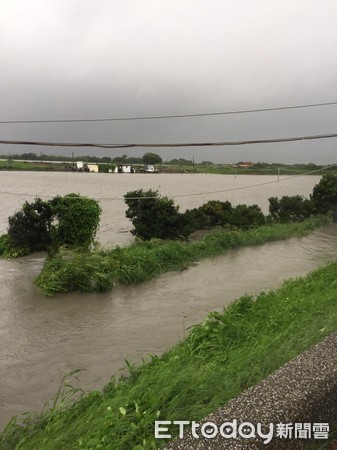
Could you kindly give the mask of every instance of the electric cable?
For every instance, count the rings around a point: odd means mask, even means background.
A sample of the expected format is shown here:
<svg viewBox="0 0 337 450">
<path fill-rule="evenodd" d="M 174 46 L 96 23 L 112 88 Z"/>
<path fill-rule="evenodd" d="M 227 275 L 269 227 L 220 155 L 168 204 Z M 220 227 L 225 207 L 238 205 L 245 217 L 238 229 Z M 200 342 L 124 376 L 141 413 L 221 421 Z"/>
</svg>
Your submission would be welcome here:
<svg viewBox="0 0 337 450">
<path fill-rule="evenodd" d="M 27 141 L 5 140 L 0 140 L 0 144 L 11 145 L 47 146 L 58 147 L 90 147 L 111 149 L 132 148 L 160 148 L 193 147 L 218 146 L 232 146 L 257 144 L 276 143 L 323 139 L 336 138 L 337 134 L 335 131 L 334 133 L 311 135 L 278 138 L 246 140 L 230 141 L 208 142 L 180 143 L 162 143 L 124 144 L 74 143 L 46 142 L 38 141 Z"/>
<path fill-rule="evenodd" d="M 125 121 L 146 120 L 169 119 L 184 118 L 203 117 L 227 115 L 254 113 L 285 110 L 308 108 L 326 106 L 337 105 L 337 101 L 333 101 L 329 102 L 325 102 L 309 104 L 295 105 L 265 108 L 260 108 L 219 112 L 185 114 L 149 116 L 104 118 L 80 119 L 67 119 L 33 120 L 6 120 L 0 121 L 0 124 L 32 124 L 37 123 L 41 124 L 46 123 L 70 123 L 93 122 Z"/>
</svg>

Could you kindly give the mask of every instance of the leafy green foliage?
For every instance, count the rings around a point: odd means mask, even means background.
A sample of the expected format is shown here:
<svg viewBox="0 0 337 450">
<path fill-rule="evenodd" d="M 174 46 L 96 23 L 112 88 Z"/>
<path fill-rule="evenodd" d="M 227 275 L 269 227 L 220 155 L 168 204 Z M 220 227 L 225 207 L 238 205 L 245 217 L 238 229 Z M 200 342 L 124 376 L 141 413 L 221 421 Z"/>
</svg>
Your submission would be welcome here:
<svg viewBox="0 0 337 450">
<path fill-rule="evenodd" d="M 25 202 L 21 210 L 16 213 L 8 219 L 9 224 L 8 233 L 9 242 L 10 246 L 18 249 L 23 248 L 33 251 L 44 250 L 51 244 L 51 230 L 53 218 L 53 209 L 50 203 L 37 198 L 34 202 L 31 203 Z"/>
<path fill-rule="evenodd" d="M 325 214 L 329 212 L 333 212 L 335 216 L 337 212 L 337 175 L 328 174 L 323 176 L 319 183 L 314 187 L 311 197 L 315 210 L 320 213 Z"/>
<path fill-rule="evenodd" d="M 170 160 L 166 162 L 165 163 L 165 164 L 170 165 L 174 165 L 189 166 L 193 166 L 193 164 L 194 164 L 192 160 L 187 160 L 183 158 L 178 158 L 180 159 L 173 158 L 175 159 Z"/>
<path fill-rule="evenodd" d="M 306 199 L 299 195 L 295 196 L 284 196 L 280 199 L 273 197 L 269 198 L 269 211 L 272 219 L 278 222 L 290 222 L 301 221 L 306 219 L 313 215 L 313 204 L 310 200 Z"/>
<path fill-rule="evenodd" d="M 75 291 L 87 292 L 112 290 L 118 282 L 127 285 L 138 283 L 148 280 L 168 271 L 186 269 L 190 264 L 203 258 L 218 255 L 229 249 L 244 246 L 260 245 L 266 242 L 307 234 L 323 222 L 319 219 L 312 219 L 304 222 L 288 224 L 275 224 L 247 230 L 225 230 L 220 228 L 215 230 L 199 241 L 189 242 L 177 240 L 167 241 L 155 239 L 140 242 L 130 246 L 121 248 L 117 247 L 111 250 L 98 250 L 90 252 L 73 251 L 61 249 L 56 255 L 46 260 L 42 270 L 36 279 L 36 283 L 46 295 Z"/>
<path fill-rule="evenodd" d="M 186 223 L 186 227 L 188 234 L 190 234 L 197 230 L 201 230 L 207 228 L 211 226 L 211 218 L 205 213 L 201 207 L 197 208 L 195 208 L 188 210 L 186 210 L 184 214 Z"/>
<path fill-rule="evenodd" d="M 0 239 L 0 254 L 6 257 L 15 257 L 24 255 L 35 251 L 46 250 L 54 252 L 62 245 L 70 247 L 78 247 L 89 248 L 93 241 L 98 228 L 101 209 L 95 200 L 75 194 L 69 194 L 63 197 L 56 197 L 48 202 L 38 198 L 31 203 L 25 202 L 21 210 L 16 213 L 8 219 L 9 225 L 7 235 L 3 235 Z"/>
<path fill-rule="evenodd" d="M 2 234 L 0 237 L 0 255 L 4 255 L 9 245 L 9 238 L 7 234 Z"/>
<path fill-rule="evenodd" d="M 185 217 L 190 231 L 193 231 L 207 227 L 221 226 L 224 227 L 229 228 L 233 227 L 241 229 L 247 229 L 266 224 L 265 216 L 257 205 L 240 205 L 233 207 L 229 201 L 209 201 L 200 207 L 185 211 Z"/>
<path fill-rule="evenodd" d="M 13 247 L 10 242 L 8 234 L 4 234 L 0 236 L 0 256 L 2 256 L 6 258 L 15 258 L 20 256 L 24 256 L 30 253 L 29 249 L 25 247 Z"/>
<path fill-rule="evenodd" d="M 238 205 L 232 209 L 231 213 L 227 219 L 229 225 L 234 226 L 241 229 L 248 229 L 264 225 L 266 221 L 265 217 L 260 208 L 256 205 Z"/>
<path fill-rule="evenodd" d="M 165 239 L 173 239 L 180 238 L 186 235 L 185 222 L 183 216 L 179 212 L 179 208 L 175 206 L 173 200 L 164 197 L 160 197 L 157 191 L 150 190 L 144 192 L 142 189 L 129 192 L 123 196 L 128 207 L 126 213 L 126 217 L 132 220 L 134 228 L 131 233 L 142 239 L 147 240 L 154 238 Z"/>
<path fill-rule="evenodd" d="M 99 164 L 99 172 L 105 173 L 109 173 L 109 171 L 113 172 L 116 166 L 114 165 L 116 164 L 105 163 L 103 164 Z M 109 159 L 111 159 L 110 157 Z"/>
<path fill-rule="evenodd" d="M 161 164 L 162 162 L 162 158 L 158 155 L 154 153 L 149 152 L 144 154 L 142 159 L 144 164 L 148 165 L 152 165 Z"/>
<path fill-rule="evenodd" d="M 202 212 L 209 218 L 209 222 L 211 226 L 219 225 L 223 225 L 229 222 L 229 218 L 231 214 L 232 210 L 232 204 L 228 201 L 223 202 L 219 201 L 209 201 L 201 206 Z"/>
<path fill-rule="evenodd" d="M 57 223 L 54 228 L 53 233 L 53 238 L 58 245 L 74 246 L 87 248 L 92 244 L 98 228 L 100 219 L 101 209 L 99 205 L 95 200 L 72 193 L 62 197 L 55 197 L 50 203 Z"/>
</svg>

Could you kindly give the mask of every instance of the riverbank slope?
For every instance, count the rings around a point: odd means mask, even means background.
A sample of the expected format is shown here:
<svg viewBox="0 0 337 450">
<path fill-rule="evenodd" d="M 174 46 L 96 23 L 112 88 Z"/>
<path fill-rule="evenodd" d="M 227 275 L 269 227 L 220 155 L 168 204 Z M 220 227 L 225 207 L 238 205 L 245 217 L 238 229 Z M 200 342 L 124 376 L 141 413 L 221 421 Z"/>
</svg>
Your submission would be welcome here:
<svg viewBox="0 0 337 450">
<path fill-rule="evenodd" d="M 10 424 L 0 438 L 4 449 L 15 449 L 19 442 L 22 449 L 99 448 L 131 449 L 157 448 L 166 442 L 154 439 L 154 420 L 199 420 L 250 386 L 258 382 L 292 358 L 337 329 L 337 262 L 333 262 L 300 279 L 285 282 L 279 290 L 263 293 L 255 297 L 245 296 L 232 304 L 221 314 L 212 312 L 203 323 L 195 327 L 187 338 L 160 357 L 153 356 L 141 365 L 129 367 L 130 376 L 117 382 L 114 378 L 102 392 L 96 391 L 85 396 L 73 405 L 63 401 L 65 395 L 71 394 L 71 388 L 67 388 L 50 409 L 23 426 Z"/>
<path fill-rule="evenodd" d="M 119 283 L 130 285 L 154 278 L 165 272 L 182 270 L 201 259 L 218 255 L 223 253 L 227 250 L 247 246 L 254 246 L 277 240 L 283 240 L 295 236 L 304 236 L 328 220 L 323 218 L 313 218 L 302 222 L 266 225 L 248 230 L 228 230 L 221 228 L 217 229 L 198 241 L 192 242 L 152 240 L 134 244 L 123 248 L 117 247 L 111 250 L 100 250 L 89 252 L 81 252 L 65 250 L 46 260 L 43 269 L 35 281 L 46 295 L 76 291 L 85 292 L 98 292 L 111 290 Z"/>
</svg>

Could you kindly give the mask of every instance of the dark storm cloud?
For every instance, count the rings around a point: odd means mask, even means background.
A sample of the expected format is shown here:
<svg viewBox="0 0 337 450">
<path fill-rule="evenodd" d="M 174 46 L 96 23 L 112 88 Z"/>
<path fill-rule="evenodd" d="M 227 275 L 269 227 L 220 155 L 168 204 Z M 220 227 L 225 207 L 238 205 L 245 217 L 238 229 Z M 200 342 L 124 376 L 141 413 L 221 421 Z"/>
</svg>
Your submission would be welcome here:
<svg viewBox="0 0 337 450">
<path fill-rule="evenodd" d="M 334 1 L 288 0 L 279 1 L 171 0 L 90 0 L 1 0 L 0 5 L 0 48 L 1 60 L 0 83 L 0 120 L 139 116 L 207 112 L 332 101 L 337 99 L 337 61 L 335 54 L 337 39 L 336 17 L 337 5 Z M 206 118 L 91 124 L 0 125 L 0 139 L 24 139 L 123 143 L 184 142 L 250 139 L 336 132 L 335 121 L 337 106 L 312 109 Z M 240 159 L 299 162 L 309 161 L 326 163 L 337 162 L 335 155 L 336 140 L 230 148 L 181 149 L 157 151 L 165 158 L 195 156 L 196 160 L 235 161 Z M 28 147 L 15 149 L 1 146 L 0 153 L 35 150 Z M 53 149 L 49 153 L 70 154 L 72 149 Z M 143 154 L 144 150 L 124 150 L 127 154 Z"/>
</svg>

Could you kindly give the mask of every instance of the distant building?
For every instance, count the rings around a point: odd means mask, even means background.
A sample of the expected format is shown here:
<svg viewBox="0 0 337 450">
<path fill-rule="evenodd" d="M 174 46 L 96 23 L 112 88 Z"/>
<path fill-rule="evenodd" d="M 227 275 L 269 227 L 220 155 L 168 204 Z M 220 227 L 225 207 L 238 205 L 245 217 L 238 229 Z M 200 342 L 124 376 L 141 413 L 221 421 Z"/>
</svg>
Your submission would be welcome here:
<svg viewBox="0 0 337 450">
<path fill-rule="evenodd" d="M 134 173 L 134 169 L 130 166 L 132 165 L 123 164 L 119 164 L 115 167 L 114 172 L 115 173 Z"/>
<path fill-rule="evenodd" d="M 78 161 L 77 160 L 76 165 L 77 170 L 82 171 L 83 169 L 84 164 L 83 161 Z"/>
<path fill-rule="evenodd" d="M 240 162 L 235 166 L 243 168 L 248 168 L 252 166 L 254 164 L 251 162 Z"/>
<path fill-rule="evenodd" d="M 95 164 L 87 163 L 87 167 L 89 172 L 98 173 L 99 171 L 99 169 L 98 164 Z"/>
</svg>

